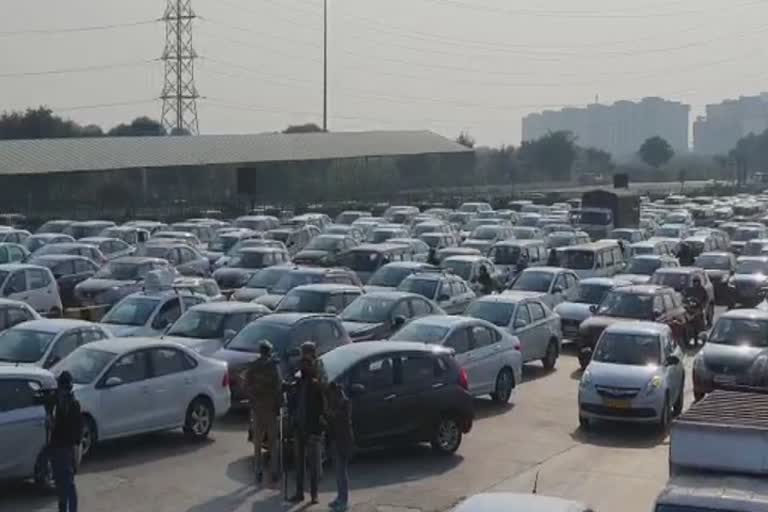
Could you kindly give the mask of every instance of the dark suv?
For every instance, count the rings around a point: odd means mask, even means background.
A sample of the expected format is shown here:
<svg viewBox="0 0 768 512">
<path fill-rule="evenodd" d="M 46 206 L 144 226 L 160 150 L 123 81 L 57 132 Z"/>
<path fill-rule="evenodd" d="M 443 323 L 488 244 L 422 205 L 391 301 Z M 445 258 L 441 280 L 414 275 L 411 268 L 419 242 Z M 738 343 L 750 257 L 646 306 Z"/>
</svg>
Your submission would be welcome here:
<svg viewBox="0 0 768 512">
<path fill-rule="evenodd" d="M 360 448 L 399 443 L 430 442 L 437 453 L 452 454 L 460 447 L 463 434 L 470 432 L 474 418 L 473 400 L 468 391 L 467 373 L 461 369 L 448 349 L 419 343 L 387 341 L 376 341 L 345 345 L 325 354 L 322 358 L 329 380 L 341 384 L 351 398 L 355 444 Z"/>
</svg>

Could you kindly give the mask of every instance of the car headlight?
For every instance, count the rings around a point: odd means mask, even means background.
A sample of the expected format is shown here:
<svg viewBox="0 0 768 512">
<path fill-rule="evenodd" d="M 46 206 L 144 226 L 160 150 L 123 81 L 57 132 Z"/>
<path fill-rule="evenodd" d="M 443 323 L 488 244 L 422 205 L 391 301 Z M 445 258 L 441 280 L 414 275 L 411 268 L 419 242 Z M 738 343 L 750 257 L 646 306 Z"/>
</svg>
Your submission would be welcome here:
<svg viewBox="0 0 768 512">
<path fill-rule="evenodd" d="M 580 386 L 582 389 L 586 389 L 592 385 L 592 378 L 591 373 L 587 370 L 585 370 L 582 375 L 580 382 Z"/>
<path fill-rule="evenodd" d="M 663 382 L 661 377 L 657 375 L 652 378 L 648 383 L 645 389 L 645 394 L 650 395 L 654 393 L 661 388 Z"/>
</svg>

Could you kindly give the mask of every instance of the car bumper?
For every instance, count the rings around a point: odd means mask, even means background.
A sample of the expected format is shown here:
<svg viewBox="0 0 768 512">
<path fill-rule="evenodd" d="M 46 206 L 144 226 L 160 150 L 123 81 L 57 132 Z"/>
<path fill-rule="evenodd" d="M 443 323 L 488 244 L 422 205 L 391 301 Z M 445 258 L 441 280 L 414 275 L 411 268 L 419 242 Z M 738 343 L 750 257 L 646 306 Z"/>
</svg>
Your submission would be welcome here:
<svg viewBox="0 0 768 512">
<path fill-rule="evenodd" d="M 227 391 L 228 392 L 219 393 L 215 396 L 213 402 L 215 414 L 216 418 L 226 415 L 232 407 L 231 393 Z"/>
<path fill-rule="evenodd" d="M 663 409 L 663 392 L 659 391 L 649 396 L 637 396 L 631 399 L 623 400 L 615 400 L 602 397 L 596 393 L 587 393 L 588 396 L 579 395 L 579 415 L 588 419 L 637 423 L 652 423 L 660 420 Z"/>
</svg>

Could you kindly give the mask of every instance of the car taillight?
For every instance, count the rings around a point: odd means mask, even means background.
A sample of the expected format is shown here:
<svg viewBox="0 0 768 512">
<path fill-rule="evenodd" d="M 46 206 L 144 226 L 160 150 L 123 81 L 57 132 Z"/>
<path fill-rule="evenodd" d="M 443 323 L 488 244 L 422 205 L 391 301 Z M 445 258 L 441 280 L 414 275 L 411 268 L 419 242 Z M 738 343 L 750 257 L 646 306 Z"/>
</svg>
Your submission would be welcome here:
<svg viewBox="0 0 768 512">
<path fill-rule="evenodd" d="M 230 376 L 228 371 L 224 373 L 224 374 L 221 385 L 225 388 L 229 388 L 230 384 Z"/>
<path fill-rule="evenodd" d="M 464 389 L 468 391 L 469 387 L 468 375 L 467 371 L 463 368 L 461 368 L 459 374 L 459 385 Z"/>
</svg>

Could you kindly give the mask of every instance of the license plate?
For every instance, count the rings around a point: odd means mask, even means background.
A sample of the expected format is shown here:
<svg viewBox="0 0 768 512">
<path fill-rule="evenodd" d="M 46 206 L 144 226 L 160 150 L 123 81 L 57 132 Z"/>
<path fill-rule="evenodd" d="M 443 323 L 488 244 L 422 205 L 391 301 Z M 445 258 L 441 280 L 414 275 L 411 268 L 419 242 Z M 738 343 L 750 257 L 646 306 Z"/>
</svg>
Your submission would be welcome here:
<svg viewBox="0 0 768 512">
<path fill-rule="evenodd" d="M 627 409 L 631 407 L 631 400 L 610 399 L 606 399 L 604 402 L 605 406 L 616 409 Z"/>
</svg>

